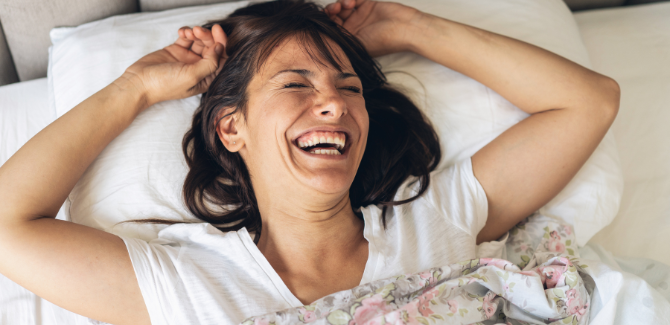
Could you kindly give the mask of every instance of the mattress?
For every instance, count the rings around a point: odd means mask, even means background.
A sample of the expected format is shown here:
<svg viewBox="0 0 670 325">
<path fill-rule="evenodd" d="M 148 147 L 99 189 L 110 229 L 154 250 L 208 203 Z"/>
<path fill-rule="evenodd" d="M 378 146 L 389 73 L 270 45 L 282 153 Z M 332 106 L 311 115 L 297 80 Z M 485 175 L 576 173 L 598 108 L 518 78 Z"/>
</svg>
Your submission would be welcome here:
<svg viewBox="0 0 670 325">
<path fill-rule="evenodd" d="M 590 240 L 594 243 L 598 243 L 616 255 L 651 258 L 670 265 L 670 181 L 670 84 L 670 2 L 647 5 L 592 11 L 574 14 L 595 70 L 615 79 L 621 87 L 621 104 L 618 116 L 612 127 L 618 146 L 625 185 L 619 213 L 613 222 Z"/>
</svg>

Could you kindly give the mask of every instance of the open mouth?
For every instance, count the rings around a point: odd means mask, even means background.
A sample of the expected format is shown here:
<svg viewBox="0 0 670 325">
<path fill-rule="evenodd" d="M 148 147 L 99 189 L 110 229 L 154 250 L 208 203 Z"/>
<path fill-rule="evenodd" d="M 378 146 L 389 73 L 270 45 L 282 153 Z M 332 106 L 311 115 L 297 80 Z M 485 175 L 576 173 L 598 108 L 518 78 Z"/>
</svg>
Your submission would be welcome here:
<svg viewBox="0 0 670 325">
<path fill-rule="evenodd" d="M 341 132 L 321 131 L 317 131 L 315 132 L 310 132 L 302 136 L 295 140 L 296 145 L 303 151 L 313 154 L 324 155 L 339 155 L 343 154 L 345 150 L 347 137 L 345 133 Z"/>
</svg>

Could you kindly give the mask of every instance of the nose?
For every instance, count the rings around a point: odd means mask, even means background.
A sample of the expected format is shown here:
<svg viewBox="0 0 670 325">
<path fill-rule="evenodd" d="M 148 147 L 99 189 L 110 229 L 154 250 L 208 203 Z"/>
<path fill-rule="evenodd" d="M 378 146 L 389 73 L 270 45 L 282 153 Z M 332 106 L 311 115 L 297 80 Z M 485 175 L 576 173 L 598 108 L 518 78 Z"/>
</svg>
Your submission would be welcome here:
<svg viewBox="0 0 670 325">
<path fill-rule="evenodd" d="M 334 119 L 338 119 L 347 114 L 347 107 L 346 102 L 340 93 L 335 88 L 326 92 L 321 92 L 316 104 L 313 109 L 313 113 L 320 118 Z"/>
</svg>

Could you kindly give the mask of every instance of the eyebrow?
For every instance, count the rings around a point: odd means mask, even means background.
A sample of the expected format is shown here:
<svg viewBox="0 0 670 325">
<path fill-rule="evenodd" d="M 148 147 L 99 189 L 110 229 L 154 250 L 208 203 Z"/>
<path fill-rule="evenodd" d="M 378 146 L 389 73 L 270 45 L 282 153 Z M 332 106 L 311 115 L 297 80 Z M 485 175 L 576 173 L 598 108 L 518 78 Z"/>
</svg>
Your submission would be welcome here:
<svg viewBox="0 0 670 325">
<path fill-rule="evenodd" d="M 276 77 L 281 74 L 288 73 L 296 73 L 302 76 L 307 78 L 312 77 L 315 75 L 312 71 L 304 69 L 287 69 L 277 72 L 273 77 L 269 78 L 272 79 Z M 353 77 L 358 77 L 358 75 L 352 73 L 340 72 L 337 76 L 337 80 L 341 80 Z"/>
</svg>

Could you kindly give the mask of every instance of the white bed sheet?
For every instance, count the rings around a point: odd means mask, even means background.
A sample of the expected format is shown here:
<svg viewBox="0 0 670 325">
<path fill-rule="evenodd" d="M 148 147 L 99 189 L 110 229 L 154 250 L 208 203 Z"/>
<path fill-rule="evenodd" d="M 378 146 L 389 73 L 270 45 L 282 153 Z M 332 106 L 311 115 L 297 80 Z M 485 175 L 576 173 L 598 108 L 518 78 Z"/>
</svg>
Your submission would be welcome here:
<svg viewBox="0 0 670 325">
<path fill-rule="evenodd" d="M 56 116 L 55 110 L 48 102 L 47 79 L 43 78 L 40 79 L 18 83 L 0 87 L 0 165 L 4 164 L 11 156 L 33 136 L 53 121 Z M 64 310 L 33 294 L 0 274 L 0 325 L 56 325 L 67 324 L 78 325 L 89 324 L 88 319 Z M 61 208 L 58 218 L 63 219 L 64 214 Z"/>
<path fill-rule="evenodd" d="M 575 15 L 595 69 L 616 79 L 622 87 L 622 103 L 619 116 L 613 127 L 619 148 L 626 184 L 620 212 L 614 222 L 594 237 L 591 242 L 600 244 L 617 255 L 646 257 L 670 264 L 670 174 L 670 128 L 665 126 L 670 122 L 670 63 L 670 3 L 587 12 Z M 4 162 L 30 138 L 55 118 L 54 108 L 48 105 L 46 78 L 0 88 L 0 165 Z M 31 324 L 40 325 L 63 324 L 92 324 L 85 318 L 65 311 L 43 300 L 0 275 L 0 325 Z M 614 274 L 628 291 L 617 289 L 621 298 L 600 307 L 622 310 L 616 303 L 625 296 L 630 300 L 632 291 L 639 296 L 640 288 L 647 285 L 636 280 L 622 281 L 632 274 L 648 273 L 657 270 L 646 263 L 638 272 L 630 268 L 621 276 Z M 662 274 L 653 286 L 664 296 L 668 297 L 666 276 Z M 659 300 L 640 296 L 636 309 L 650 308 L 648 303 L 664 304 Z M 613 311 L 605 319 L 596 317 L 594 321 L 609 324 L 622 316 Z M 588 257 L 595 259 L 597 254 L 592 252 Z M 594 250 L 591 245 L 585 249 Z M 607 265 L 615 265 L 611 260 Z"/>
<path fill-rule="evenodd" d="M 655 4 L 585 12 L 575 14 L 585 44 L 589 52 L 594 69 L 617 80 L 622 90 L 620 111 L 613 128 L 619 151 L 625 184 L 619 213 L 613 222 L 594 237 L 591 242 L 598 243 L 616 255 L 652 258 L 670 265 L 670 2 Z"/>
</svg>

